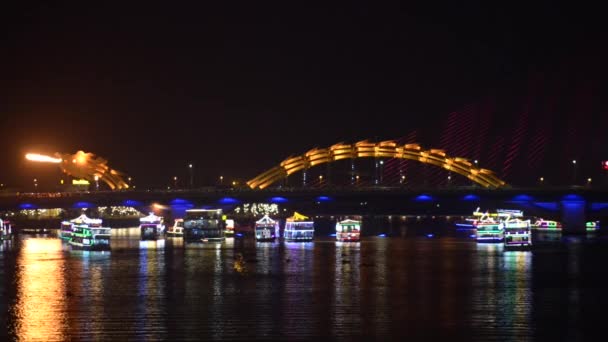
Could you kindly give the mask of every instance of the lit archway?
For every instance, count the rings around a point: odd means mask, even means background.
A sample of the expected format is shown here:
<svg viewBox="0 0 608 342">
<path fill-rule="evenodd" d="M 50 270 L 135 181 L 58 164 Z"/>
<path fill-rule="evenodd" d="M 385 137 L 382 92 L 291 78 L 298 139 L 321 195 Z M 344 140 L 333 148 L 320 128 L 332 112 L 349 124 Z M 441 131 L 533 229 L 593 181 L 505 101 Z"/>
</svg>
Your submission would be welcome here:
<svg viewBox="0 0 608 342">
<path fill-rule="evenodd" d="M 300 156 L 287 158 L 278 165 L 264 172 L 247 182 L 251 189 L 263 189 L 276 182 L 296 172 L 321 164 L 346 159 L 373 157 L 391 158 L 415 160 L 427 164 L 434 165 L 466 177 L 472 181 L 486 188 L 500 188 L 506 186 L 505 182 L 498 178 L 491 170 L 479 168 L 465 158 L 447 156 L 444 150 L 436 149 L 425 150 L 418 144 L 408 144 L 400 145 L 393 140 L 378 142 L 372 142 L 366 140 L 351 144 L 339 143 L 327 148 L 315 148 Z"/>
</svg>

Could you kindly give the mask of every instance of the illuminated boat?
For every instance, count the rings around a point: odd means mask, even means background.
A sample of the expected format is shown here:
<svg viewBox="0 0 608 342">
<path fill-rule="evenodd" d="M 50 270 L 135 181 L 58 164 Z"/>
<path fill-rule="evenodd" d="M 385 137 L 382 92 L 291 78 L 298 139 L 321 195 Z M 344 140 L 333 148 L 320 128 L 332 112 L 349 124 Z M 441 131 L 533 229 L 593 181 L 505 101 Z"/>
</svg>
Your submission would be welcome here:
<svg viewBox="0 0 608 342">
<path fill-rule="evenodd" d="M 225 239 L 224 230 L 224 223 L 222 219 L 222 209 L 190 209 L 186 211 L 184 222 L 184 241 L 199 241 L 208 242 L 217 241 L 221 242 Z"/>
<path fill-rule="evenodd" d="M 168 237 L 183 237 L 183 226 L 184 220 L 180 218 L 174 220 L 174 225 L 167 230 L 166 235 Z"/>
<path fill-rule="evenodd" d="M 12 231 L 12 227 L 10 221 L 0 219 L 0 240 L 11 240 L 13 235 Z"/>
<path fill-rule="evenodd" d="M 589 221 L 587 222 L 586 223 L 586 230 L 587 232 L 591 232 L 599 230 L 599 221 Z"/>
<path fill-rule="evenodd" d="M 474 224 L 476 231 L 476 240 L 479 242 L 499 242 L 503 240 L 504 236 L 504 231 L 501 223 L 488 216 L 484 215 L 474 222 Z"/>
<path fill-rule="evenodd" d="M 339 241 L 360 241 L 361 221 L 355 220 L 347 219 L 336 223 L 336 239 Z"/>
<path fill-rule="evenodd" d="M 561 231 L 562 229 L 562 225 L 560 222 L 551 220 L 543 220 L 542 218 L 538 220 L 532 225 L 533 230 L 534 229 L 540 231 Z"/>
<path fill-rule="evenodd" d="M 273 220 L 267 215 L 266 215 L 256 222 L 254 227 L 255 235 L 257 241 L 274 241 L 276 237 L 278 231 L 277 227 L 278 227 L 277 221 Z"/>
<path fill-rule="evenodd" d="M 145 240 L 148 239 L 155 240 L 159 238 L 165 231 L 165 227 L 163 223 L 163 218 L 150 213 L 149 215 L 144 217 L 140 218 L 140 223 L 139 227 L 141 236 L 141 239 Z"/>
<path fill-rule="evenodd" d="M 82 214 L 78 217 L 68 221 L 63 221 L 61 224 L 59 237 L 63 240 L 70 241 L 72 238 L 74 225 L 78 225 L 96 227 L 101 227 L 102 221 L 101 219 L 88 218 L 85 214 Z"/>
<path fill-rule="evenodd" d="M 101 224 L 74 224 L 72 228 L 72 237 L 69 241 L 69 244 L 76 249 L 97 250 L 110 249 L 111 228 L 107 227 L 101 227 Z"/>
<path fill-rule="evenodd" d="M 235 224 L 233 219 L 226 219 L 225 222 L 225 235 L 228 236 L 234 236 L 234 230 Z"/>
<path fill-rule="evenodd" d="M 63 240 L 69 241 L 72 237 L 73 229 L 73 223 L 69 221 L 62 221 L 61 224 L 60 228 L 59 237 Z"/>
<path fill-rule="evenodd" d="M 289 218 L 287 218 L 284 233 L 284 239 L 287 241 L 312 241 L 314 237 L 314 222 L 307 217 L 296 212 L 295 212 L 293 216 Z"/>
<path fill-rule="evenodd" d="M 530 225 L 530 220 L 510 219 L 510 218 L 502 222 L 503 227 L 504 231 L 504 243 L 505 247 L 522 246 L 531 246 L 532 244 Z"/>
<path fill-rule="evenodd" d="M 476 229 L 476 222 L 482 217 L 490 215 L 487 213 L 483 213 L 479 211 L 479 207 L 473 212 L 472 216 L 468 216 L 466 217 L 462 220 L 457 221 L 455 224 L 459 229 L 466 229 L 464 230 L 472 229 Z"/>
</svg>

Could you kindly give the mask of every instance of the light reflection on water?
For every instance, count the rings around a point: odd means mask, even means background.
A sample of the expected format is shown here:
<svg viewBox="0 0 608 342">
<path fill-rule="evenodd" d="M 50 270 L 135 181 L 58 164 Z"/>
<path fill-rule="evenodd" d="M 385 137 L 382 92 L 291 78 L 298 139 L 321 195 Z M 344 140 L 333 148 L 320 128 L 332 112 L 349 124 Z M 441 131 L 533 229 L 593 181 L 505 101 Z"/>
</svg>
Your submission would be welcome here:
<svg viewBox="0 0 608 342">
<path fill-rule="evenodd" d="M 504 251 L 502 244 L 477 244 L 472 239 L 444 238 L 365 238 L 360 242 L 338 242 L 327 237 L 304 243 L 258 242 L 248 238 L 228 238 L 222 243 L 184 243 L 180 237 L 141 242 L 137 228 L 113 230 L 111 251 L 73 251 L 57 238 L 19 236 L 17 240 L 3 245 L 0 290 L 1 307 L 7 307 L 10 313 L 2 318 L 9 330 L 2 337 L 23 340 L 81 340 L 228 339 L 306 339 L 324 337 L 365 340 L 386 338 L 495 340 L 520 341 L 549 336 L 581 339 L 577 325 L 598 318 L 608 298 L 604 290 L 606 268 L 586 266 L 607 257 L 606 247 L 592 248 L 585 245 L 585 240 L 569 239 L 548 242 L 529 251 Z"/>
<path fill-rule="evenodd" d="M 19 253 L 17 262 L 19 266 L 17 272 L 17 300 L 12 309 L 12 314 L 19 319 L 12 324 L 11 329 L 20 340 L 29 341 L 36 341 L 63 340 L 67 338 L 68 321 L 66 295 L 65 260 L 62 251 L 61 241 L 57 239 L 39 238 L 24 240 Z"/>
</svg>

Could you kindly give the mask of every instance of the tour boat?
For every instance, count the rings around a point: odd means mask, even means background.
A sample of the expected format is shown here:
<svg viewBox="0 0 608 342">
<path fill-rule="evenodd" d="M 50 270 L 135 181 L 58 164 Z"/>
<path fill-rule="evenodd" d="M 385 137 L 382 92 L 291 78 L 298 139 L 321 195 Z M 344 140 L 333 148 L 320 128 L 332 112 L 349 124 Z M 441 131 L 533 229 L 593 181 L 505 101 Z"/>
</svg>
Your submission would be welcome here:
<svg viewBox="0 0 608 342">
<path fill-rule="evenodd" d="M 183 226 L 184 220 L 180 218 L 174 220 L 174 225 L 167 230 L 166 235 L 168 237 L 183 237 Z"/>
<path fill-rule="evenodd" d="M 254 226 L 256 241 L 274 241 L 276 237 L 278 229 L 277 221 L 273 220 L 267 215 L 266 215 L 259 220 L 255 222 L 255 228 Z"/>
<path fill-rule="evenodd" d="M 62 240 L 71 241 L 73 234 L 73 227 L 76 225 L 81 225 L 95 227 L 101 227 L 102 221 L 101 219 L 88 218 L 85 214 L 81 214 L 80 216 L 71 220 L 67 221 L 62 221 L 60 229 L 60 237 Z"/>
<path fill-rule="evenodd" d="M 4 220 L 0 218 L 0 239 L 3 240 L 11 240 L 13 235 L 12 231 L 12 227 L 10 221 L 6 220 Z"/>
<path fill-rule="evenodd" d="M 69 240 L 69 244 L 76 249 L 99 250 L 106 249 L 110 249 L 111 228 L 94 225 L 80 224 L 74 224 L 72 228 L 73 229 L 72 238 Z"/>
<path fill-rule="evenodd" d="M 149 215 L 144 217 L 140 218 L 140 223 L 139 227 L 141 236 L 141 239 L 145 240 L 148 239 L 155 240 L 159 238 L 165 231 L 165 227 L 163 223 L 163 218 L 150 213 Z"/>
<path fill-rule="evenodd" d="M 530 220 L 512 219 L 508 218 L 508 219 L 502 222 L 503 227 L 504 231 L 504 243 L 505 247 L 520 246 L 522 247 L 527 246 L 531 246 L 532 242 L 530 230 Z"/>
<path fill-rule="evenodd" d="M 295 212 L 293 216 L 289 218 L 287 218 L 284 233 L 284 239 L 287 241 L 312 241 L 314 236 L 314 222 L 307 217 L 296 212 Z"/>
<path fill-rule="evenodd" d="M 202 241 L 204 242 L 221 241 L 225 240 L 224 227 L 224 223 L 222 219 L 222 209 L 190 209 L 186 211 L 184 222 L 184 237 L 185 241 Z"/>
<path fill-rule="evenodd" d="M 533 229 L 540 231 L 561 231 L 562 229 L 562 225 L 560 222 L 551 220 L 545 220 L 541 218 L 535 222 L 532 226 Z"/>
<path fill-rule="evenodd" d="M 474 224 L 476 230 L 476 234 L 475 234 L 477 242 L 499 242 L 503 240 L 504 236 L 504 231 L 501 223 L 489 217 L 483 216 L 478 220 L 474 222 Z"/>
<path fill-rule="evenodd" d="M 73 229 L 72 231 L 73 225 L 73 223 L 69 221 L 63 221 L 60 228 L 59 237 L 63 240 L 69 241 L 72 237 Z"/>
<path fill-rule="evenodd" d="M 340 221 L 336 223 L 336 239 L 339 241 L 360 241 L 361 221 L 349 219 L 345 219 L 347 220 Z"/>
</svg>

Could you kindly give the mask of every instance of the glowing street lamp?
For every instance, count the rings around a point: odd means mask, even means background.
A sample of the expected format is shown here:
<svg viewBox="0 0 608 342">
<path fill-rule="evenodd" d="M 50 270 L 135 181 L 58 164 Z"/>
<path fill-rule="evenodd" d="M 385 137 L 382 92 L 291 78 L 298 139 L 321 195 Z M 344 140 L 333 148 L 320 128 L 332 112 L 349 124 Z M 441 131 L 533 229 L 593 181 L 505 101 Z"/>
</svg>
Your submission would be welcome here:
<svg viewBox="0 0 608 342">
<path fill-rule="evenodd" d="M 543 185 L 544 183 L 544 177 L 541 176 L 539 179 L 540 185 Z"/>
<path fill-rule="evenodd" d="M 587 185 L 591 185 L 592 179 L 593 178 L 588 178 L 587 181 Z"/>
<path fill-rule="evenodd" d="M 99 190 L 99 176 L 97 175 L 95 175 L 94 178 L 96 185 L 96 190 Z"/>
<path fill-rule="evenodd" d="M 356 175 L 355 179 L 356 177 L 356 185 L 358 186 L 359 185 L 359 181 L 360 177 L 359 175 Z"/>
<path fill-rule="evenodd" d="M 220 185 L 223 185 L 223 176 L 221 176 L 219 177 L 220 181 Z"/>
<path fill-rule="evenodd" d="M 37 180 L 35 177 L 33 180 L 36 191 L 37 191 L 37 187 L 38 185 Z"/>
<path fill-rule="evenodd" d="M 319 175 L 319 185 L 321 186 L 322 185 L 323 177 L 322 175 Z"/>
<path fill-rule="evenodd" d="M 177 180 L 178 180 L 177 176 L 175 176 L 173 177 L 174 183 L 174 188 L 177 189 Z"/>
<path fill-rule="evenodd" d="M 190 181 L 190 188 L 194 187 L 193 186 L 193 164 L 189 164 L 188 167 L 189 167 Z"/>
<path fill-rule="evenodd" d="M 573 168 L 573 184 L 576 184 L 576 170 L 577 162 L 576 160 L 572 160 Z"/>
</svg>

